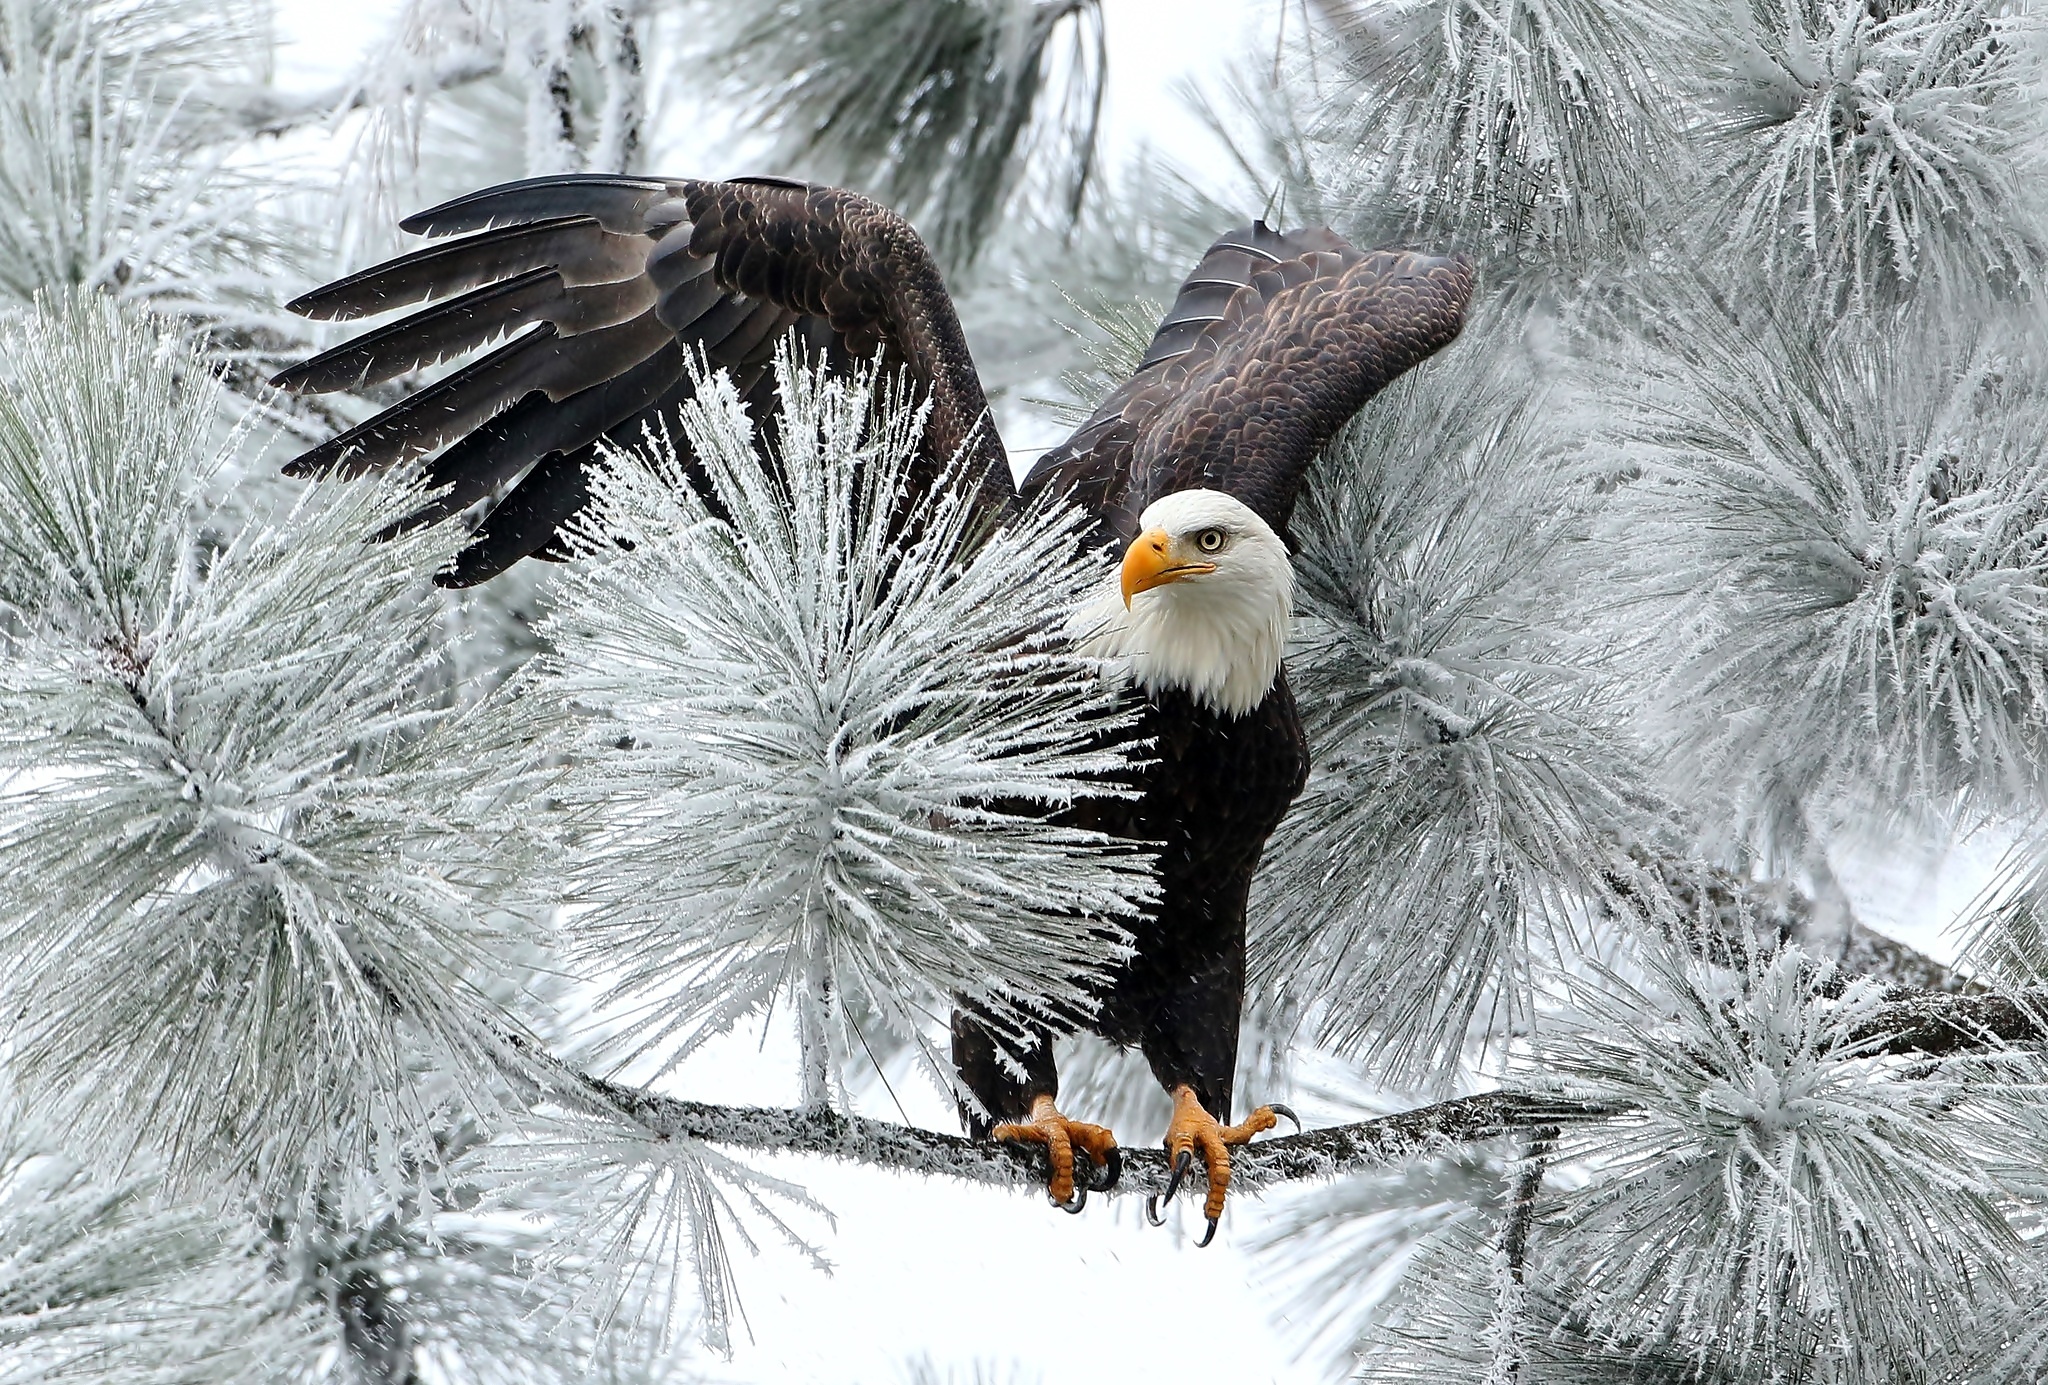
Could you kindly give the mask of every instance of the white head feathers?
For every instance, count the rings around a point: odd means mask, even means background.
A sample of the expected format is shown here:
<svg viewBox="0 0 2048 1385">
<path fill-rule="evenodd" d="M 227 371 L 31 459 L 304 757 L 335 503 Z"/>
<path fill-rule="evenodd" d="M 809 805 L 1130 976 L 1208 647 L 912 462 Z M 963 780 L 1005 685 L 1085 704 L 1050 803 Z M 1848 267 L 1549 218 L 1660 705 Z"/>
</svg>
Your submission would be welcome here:
<svg viewBox="0 0 2048 1385">
<path fill-rule="evenodd" d="M 1127 551 L 1119 579 L 1076 611 L 1067 629 L 1083 653 L 1121 664 L 1124 675 L 1150 692 L 1184 689 L 1200 704 L 1232 716 L 1244 716 L 1264 699 L 1278 677 L 1292 611 L 1293 576 L 1285 543 L 1252 509 L 1222 491 L 1195 489 L 1173 493 L 1151 504 L 1139 518 L 1140 534 Z"/>
</svg>

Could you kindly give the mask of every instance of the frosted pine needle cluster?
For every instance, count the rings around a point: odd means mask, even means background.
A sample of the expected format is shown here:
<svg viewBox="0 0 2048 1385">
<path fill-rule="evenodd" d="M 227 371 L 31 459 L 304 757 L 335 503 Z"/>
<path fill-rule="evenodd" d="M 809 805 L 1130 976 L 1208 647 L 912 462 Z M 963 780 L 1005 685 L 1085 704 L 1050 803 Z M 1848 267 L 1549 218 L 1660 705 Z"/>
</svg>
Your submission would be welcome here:
<svg viewBox="0 0 2048 1385">
<path fill-rule="evenodd" d="M 1670 77 L 1692 55 L 1669 51 L 1682 37 L 1659 27 L 1652 10 L 1631 0 L 1402 0 L 1392 4 L 1332 4 L 1347 83 L 1340 86 L 1319 132 L 1355 170 L 1344 181 L 1404 210 L 1408 231 L 1465 237 L 1505 255 L 1584 256 L 1632 241 L 1648 229 L 1647 215 L 1671 171 L 1678 118 Z"/>
<path fill-rule="evenodd" d="M 913 219 L 946 263 L 967 264 L 993 232 L 1032 163 L 1039 189 L 1060 200 L 1069 220 L 1077 215 L 1094 170 L 1107 56 L 1099 0 L 798 0 L 771 7 L 734 7 L 720 13 L 712 62 L 728 76 L 754 122 L 779 137 L 770 163 L 868 190 Z"/>
<path fill-rule="evenodd" d="M 6 596 L 16 615 L 0 677 L 0 755 L 11 775 L 0 798 L 0 845 L 10 865 L 0 889 L 0 995 L 10 1016 L 10 1072 L 81 1148 L 112 1159 L 154 1151 L 186 1186 L 229 1178 L 281 1193 L 330 1160 L 352 1167 L 430 1136 L 431 1110 L 452 1096 L 476 1101 L 502 1054 L 495 1012 L 468 980 L 505 967 L 517 939 L 482 893 L 516 864 L 515 840 L 477 825 L 519 780 L 417 692 L 434 655 L 426 578 L 454 547 L 445 533 L 368 547 L 360 539 L 406 497 L 362 488 L 211 534 L 189 499 L 237 444 L 206 437 L 218 392 L 198 360 L 155 327 L 99 299 L 57 303 L 0 339 L 10 386 L 0 410 L 0 477 L 9 536 Z"/>
<path fill-rule="evenodd" d="M 1573 986 L 1585 1019 L 1541 1047 L 1537 1065 L 1576 1093 L 1624 1103 L 1636 1111 L 1583 1147 L 1593 1162 L 1588 1182 L 1565 1196 L 1558 1243 L 1571 1260 L 1576 1303 L 1595 1336 L 1613 1343 L 1678 1343 L 1747 1374 L 1774 1360 L 1841 1351 L 1864 1379 L 1928 1356 L 1974 1331 L 1973 1302 L 2001 1299 L 2019 1242 L 2006 1218 L 1998 1170 L 2029 1137 L 2009 1121 L 2010 1103 L 2038 1099 L 2024 1069 L 2000 1058 L 1951 1060 L 1941 1067 L 1884 1056 L 1883 986 L 1859 979 L 1838 987 L 1799 947 L 1788 947 L 1731 975 L 1671 954 L 1652 956 L 1645 988 L 1607 971 Z"/>
<path fill-rule="evenodd" d="M 295 1304 L 289 1290 L 266 1275 L 265 1261 L 248 1228 L 201 1208 L 163 1203 L 152 1177 L 98 1178 L 27 1120 L 8 1095 L 0 1095 L 0 1381 L 7 1385 L 53 1385 L 118 1380 L 139 1385 L 188 1385 L 267 1380 L 280 1360 L 321 1347 L 318 1323 Z"/>
<path fill-rule="evenodd" d="M 1848 327 L 1818 344 L 1767 322 L 1743 330 L 1703 305 L 1669 352 L 1632 351 L 1621 378 L 1636 407 L 1598 443 L 1605 456 L 1643 468 L 1640 481 L 1622 488 L 1609 515 L 1635 570 L 1609 578 L 1652 616 L 1644 660 L 1667 685 L 1664 737 L 1679 787 L 1718 796 L 1767 835 L 1773 799 L 1791 796 L 1821 810 L 1844 801 L 1863 810 L 1966 796 L 1972 811 L 1988 814 L 2035 801 L 2048 744 L 2048 594 L 2048 463 L 2041 451 L 2048 405 L 2036 344 L 1994 326 L 1953 334 L 1910 319 L 1884 327 Z"/>
<path fill-rule="evenodd" d="M 2044 139 L 2035 57 L 2043 38 L 2038 13 L 1985 0 L 1933 0 L 1899 4 L 1844 0 L 1762 0 L 1735 11 L 1709 104 L 1708 141 L 1718 220 L 1775 289 L 1788 290 L 1824 312 L 1881 306 L 1923 283 L 1950 294 L 2037 287 L 2048 244 L 2040 218 Z"/>
<path fill-rule="evenodd" d="M 140 6 L 63 0 L 5 0 L 0 5 L 0 306 L 21 308 L 41 290 L 82 286 L 149 301 L 210 323 L 242 326 L 276 317 L 256 305 L 269 280 L 291 274 L 290 258 L 309 254 L 313 238 L 271 210 L 278 189 L 235 166 L 232 158 L 245 132 L 212 102 L 219 89 L 245 86 L 265 63 L 257 36 L 266 26 L 244 3 L 205 6 L 182 0 Z"/>
<path fill-rule="evenodd" d="M 1068 1020 L 1090 1005 L 1090 982 L 1123 953 L 1118 922 L 1150 888 L 1144 860 L 1125 847 L 1048 821 L 1077 798 L 1113 792 L 1125 762 L 1115 693 L 1055 639 L 1066 611 L 1108 575 L 1081 547 L 1079 512 L 1048 508 L 987 533 L 951 466 L 927 494 L 910 489 L 924 413 L 866 379 L 842 384 L 789 356 L 779 362 L 783 405 L 767 453 L 727 379 L 707 378 L 676 435 L 612 461 L 583 531 L 587 562 L 564 581 L 542 688 L 585 711 L 564 796 L 597 821 L 568 882 L 584 953 L 610 965 L 639 1044 L 678 1052 L 748 1016 L 793 999 L 806 1037 L 806 1097 L 823 1100 L 827 1051 L 861 1049 L 845 1018 L 854 1003 L 901 1037 L 924 1033 L 959 998 L 1014 1036 L 1028 1020 Z M 708 478 L 702 499 L 684 482 L 687 456 Z"/>
</svg>

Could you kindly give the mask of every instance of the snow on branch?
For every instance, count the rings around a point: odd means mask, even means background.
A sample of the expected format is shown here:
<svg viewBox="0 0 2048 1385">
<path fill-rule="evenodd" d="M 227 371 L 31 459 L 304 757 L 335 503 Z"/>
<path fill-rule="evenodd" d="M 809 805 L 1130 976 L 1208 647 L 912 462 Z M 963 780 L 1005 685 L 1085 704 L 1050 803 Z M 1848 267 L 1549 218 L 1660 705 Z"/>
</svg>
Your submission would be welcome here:
<svg viewBox="0 0 2048 1385">
<path fill-rule="evenodd" d="M 1046 1179 L 1042 1149 L 963 1137 L 835 1111 L 725 1106 L 682 1100 L 593 1077 L 576 1076 L 584 1091 L 662 1137 L 695 1139 L 740 1148 L 819 1154 L 899 1171 L 1000 1186 L 1041 1187 Z M 1500 1090 L 1375 1119 L 1266 1140 L 1232 1153 L 1232 1187 L 1241 1191 L 1377 1168 L 1449 1145 L 1494 1138 L 1518 1130 L 1600 1120 L 1620 1112 L 1618 1107 Z M 1162 1150 L 1124 1147 L 1117 1194 L 1158 1194 L 1166 1187 L 1170 1171 Z"/>
</svg>

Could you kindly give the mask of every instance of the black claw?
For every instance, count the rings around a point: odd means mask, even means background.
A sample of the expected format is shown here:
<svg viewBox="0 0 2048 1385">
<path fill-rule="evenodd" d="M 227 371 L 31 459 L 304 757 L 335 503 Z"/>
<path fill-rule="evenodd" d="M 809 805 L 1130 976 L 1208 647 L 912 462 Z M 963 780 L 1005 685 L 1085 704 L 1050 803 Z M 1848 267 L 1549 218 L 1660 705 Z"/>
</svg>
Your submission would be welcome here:
<svg viewBox="0 0 2048 1385">
<path fill-rule="evenodd" d="M 1197 1243 L 1197 1248 L 1206 1248 L 1212 1241 L 1218 1226 L 1219 1218 L 1208 1218 L 1206 1232 Z"/>
<path fill-rule="evenodd" d="M 1269 1103 L 1268 1108 L 1275 1116 L 1284 1118 L 1294 1125 L 1296 1132 L 1301 1132 L 1304 1128 L 1300 1118 L 1289 1106 L 1278 1103 Z"/>
<path fill-rule="evenodd" d="M 1120 1147 L 1111 1146 L 1104 1163 L 1098 1166 L 1090 1166 L 1089 1186 L 1092 1191 L 1105 1193 L 1114 1189 L 1120 1181 L 1122 1165 Z"/>
<path fill-rule="evenodd" d="M 1085 1208 L 1089 1190 L 1086 1183 L 1077 1181 L 1073 1197 L 1068 1202 L 1054 1202 L 1055 1206 L 1070 1214 L 1078 1214 Z"/>
<path fill-rule="evenodd" d="M 1146 1211 L 1147 1220 L 1154 1226 L 1164 1225 L 1165 1219 L 1158 1209 L 1162 1202 L 1170 1202 L 1178 1190 L 1192 1163 L 1193 1151 L 1184 1149 L 1176 1161 L 1167 1186 L 1163 1194 L 1147 1196 Z"/>
<path fill-rule="evenodd" d="M 1192 1149 L 1183 1149 L 1176 1160 L 1167 1186 L 1161 1199 L 1169 1203 L 1178 1191 L 1192 1164 L 1193 1154 Z"/>
</svg>

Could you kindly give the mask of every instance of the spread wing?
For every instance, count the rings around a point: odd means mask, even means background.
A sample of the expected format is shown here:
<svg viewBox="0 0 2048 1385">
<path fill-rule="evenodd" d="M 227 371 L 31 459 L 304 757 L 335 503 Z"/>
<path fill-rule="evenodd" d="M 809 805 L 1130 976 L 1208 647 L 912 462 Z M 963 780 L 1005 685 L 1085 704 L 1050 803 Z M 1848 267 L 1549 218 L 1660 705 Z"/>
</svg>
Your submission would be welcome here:
<svg viewBox="0 0 2048 1385">
<path fill-rule="evenodd" d="M 1154 499 L 1198 486 L 1225 491 L 1247 504 L 1284 535 L 1309 462 L 1379 389 L 1457 336 L 1472 287 L 1472 268 L 1463 256 L 1438 257 L 1400 250 L 1358 251 L 1326 228 L 1278 233 L 1257 222 L 1217 240 L 1185 282 L 1137 369 L 1064 444 L 1041 456 L 1021 485 L 1026 494 L 1047 488 L 1067 490 L 1101 517 L 1103 538 L 1124 542 L 1135 535 L 1137 518 Z"/>
<path fill-rule="evenodd" d="M 773 178 L 718 182 L 607 175 L 572 175 L 524 180 L 472 193 L 404 220 L 404 230 L 448 239 L 315 290 L 288 306 L 306 316 L 344 321 L 425 305 L 279 374 L 279 388 L 317 393 L 372 384 L 462 356 L 462 362 L 438 381 L 288 463 L 290 475 L 353 476 L 430 456 L 425 480 L 446 493 L 403 523 L 430 523 L 499 496 L 445 582 L 470 586 L 529 556 L 560 557 L 558 528 L 587 501 L 587 473 L 602 442 L 636 443 L 647 424 L 671 418 L 693 392 L 686 362 L 695 350 L 729 370 L 757 420 L 771 413 L 775 343 L 792 332 L 836 369 L 870 355 L 903 370 L 932 403 L 915 495 L 963 445 L 987 507 L 1010 499 L 1009 470 L 956 315 L 931 255 L 900 216 L 856 194 Z"/>
</svg>

